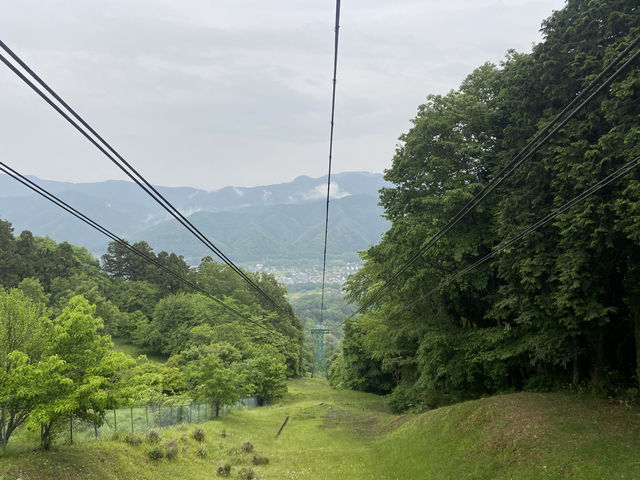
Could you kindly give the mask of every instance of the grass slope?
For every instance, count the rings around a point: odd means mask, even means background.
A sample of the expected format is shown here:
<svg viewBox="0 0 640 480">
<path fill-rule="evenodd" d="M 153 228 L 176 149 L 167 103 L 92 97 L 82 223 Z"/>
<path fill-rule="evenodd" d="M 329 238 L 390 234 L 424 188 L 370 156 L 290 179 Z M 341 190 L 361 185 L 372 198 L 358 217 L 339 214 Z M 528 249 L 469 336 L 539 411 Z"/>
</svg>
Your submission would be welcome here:
<svg viewBox="0 0 640 480">
<path fill-rule="evenodd" d="M 497 396 L 434 410 L 423 414 L 398 416 L 385 413 L 381 397 L 350 391 L 332 391 L 323 380 L 303 379 L 289 382 L 290 393 L 284 401 L 269 407 L 234 412 L 218 420 L 200 425 L 206 432 L 207 459 L 196 456 L 198 445 L 189 435 L 197 426 L 190 425 L 162 431 L 164 445 L 170 439 L 177 439 L 180 452 L 176 460 L 148 461 L 146 454 L 153 447 L 146 442 L 136 447 L 117 440 L 92 441 L 78 445 L 62 445 L 54 452 L 27 451 L 16 446 L 0 459 L 0 479 L 38 480 L 43 479 L 217 479 L 216 468 L 225 463 L 233 464 L 231 478 L 237 478 L 241 467 L 252 467 L 260 479 L 563 479 L 640 479 L 640 409 L 601 399 L 564 393 L 545 394 L 521 393 Z M 252 454 L 243 453 L 240 448 L 245 441 L 251 441 L 259 454 L 270 458 L 269 465 L 251 466 Z M 288 414 L 290 419 L 279 439 L 273 438 Z M 221 438 L 222 428 L 228 435 Z"/>
</svg>

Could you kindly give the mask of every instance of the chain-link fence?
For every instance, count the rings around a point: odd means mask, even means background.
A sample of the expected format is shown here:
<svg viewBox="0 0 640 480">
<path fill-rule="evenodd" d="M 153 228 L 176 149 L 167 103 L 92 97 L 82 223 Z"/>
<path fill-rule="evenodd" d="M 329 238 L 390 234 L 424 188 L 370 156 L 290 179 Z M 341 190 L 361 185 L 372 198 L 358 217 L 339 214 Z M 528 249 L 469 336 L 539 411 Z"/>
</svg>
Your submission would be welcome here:
<svg viewBox="0 0 640 480">
<path fill-rule="evenodd" d="M 107 411 L 102 425 L 98 425 L 70 415 L 64 435 L 69 442 L 81 442 L 101 438 L 109 438 L 118 433 L 145 433 L 151 430 L 169 427 L 175 425 L 197 423 L 213 419 L 218 415 L 223 415 L 234 409 L 253 408 L 257 406 L 257 399 L 253 397 L 246 397 L 231 405 L 217 405 L 210 403 L 192 403 L 151 405 L 132 407 L 124 407 Z M 0 423 L 3 423 L 4 415 L 0 415 Z M 1 429 L 5 425 L 0 425 Z"/>
</svg>

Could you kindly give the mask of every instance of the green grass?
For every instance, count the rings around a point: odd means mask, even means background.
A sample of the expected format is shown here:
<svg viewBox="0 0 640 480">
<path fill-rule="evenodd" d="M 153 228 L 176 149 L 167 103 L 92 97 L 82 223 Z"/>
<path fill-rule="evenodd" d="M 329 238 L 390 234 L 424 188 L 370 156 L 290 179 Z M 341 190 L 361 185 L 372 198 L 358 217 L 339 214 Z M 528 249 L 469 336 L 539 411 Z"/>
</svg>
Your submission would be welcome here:
<svg viewBox="0 0 640 480">
<path fill-rule="evenodd" d="M 146 355 L 149 361 L 157 363 L 163 363 L 167 361 L 167 357 L 156 353 L 154 353 L 134 345 L 125 339 L 116 337 L 111 337 L 114 344 L 114 350 L 122 352 L 127 354 L 135 358 L 141 355 Z"/>
<path fill-rule="evenodd" d="M 320 379 L 301 379 L 289 382 L 289 395 L 281 402 L 268 407 L 234 412 L 215 421 L 163 430 L 161 446 L 171 439 L 177 440 L 180 452 L 176 460 L 149 461 L 146 453 L 153 447 L 145 442 L 138 446 L 130 446 L 122 440 L 89 441 L 75 445 L 61 445 L 53 452 L 39 452 L 17 444 L 0 461 L 0 480 L 78 479 L 202 479 L 221 478 L 215 472 L 219 464 L 232 463 L 232 478 L 236 478 L 241 467 L 252 467 L 260 479 L 613 479 L 640 479 L 640 409 L 616 402 L 566 393 L 541 394 L 523 393 L 497 396 L 459 404 L 418 415 L 393 415 L 386 413 L 381 397 L 350 391 L 333 391 Z M 269 458 L 269 465 L 251 466 L 252 454 L 242 453 L 241 445 L 250 440 L 258 453 Z M 196 456 L 197 442 L 189 436 L 196 427 L 204 428 L 207 459 Z M 278 440 L 273 438 L 287 416 L 291 417 Z M 224 438 L 219 434 L 224 428 L 227 434 Z"/>
</svg>

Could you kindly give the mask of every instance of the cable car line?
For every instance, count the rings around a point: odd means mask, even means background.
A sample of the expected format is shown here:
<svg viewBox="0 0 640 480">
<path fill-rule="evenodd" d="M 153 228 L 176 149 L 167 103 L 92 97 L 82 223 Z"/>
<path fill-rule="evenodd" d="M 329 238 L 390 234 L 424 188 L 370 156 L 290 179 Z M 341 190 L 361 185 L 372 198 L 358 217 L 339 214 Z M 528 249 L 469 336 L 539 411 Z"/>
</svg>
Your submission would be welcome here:
<svg viewBox="0 0 640 480">
<path fill-rule="evenodd" d="M 97 222 L 93 220 L 41 186 L 15 170 L 0 160 L 0 171 L 8 175 L 36 193 L 63 209 L 75 217 L 111 239 L 123 247 L 137 255 L 198 292 L 206 296 L 227 310 L 246 321 L 270 333 L 274 333 L 282 337 L 283 339 L 288 340 L 285 336 L 276 330 L 271 329 L 255 321 L 249 317 L 211 294 L 196 284 L 177 273 L 164 265 L 156 259 L 150 256 L 131 245 L 125 240 L 119 237 Z"/>
<path fill-rule="evenodd" d="M 606 177 L 582 192 L 561 206 L 529 226 L 513 237 L 508 240 L 501 243 L 494 247 L 491 252 L 477 260 L 472 264 L 445 279 L 445 280 L 414 301 L 404 305 L 386 317 L 387 320 L 391 319 L 447 286 L 474 269 L 488 261 L 503 251 L 517 243 L 531 233 L 545 225 L 559 215 L 565 212 L 614 181 L 618 179 L 640 166 L 640 156 L 636 157 Z M 335 331 L 342 327 L 345 322 L 351 319 L 355 315 L 351 315 L 329 331 Z"/>
<path fill-rule="evenodd" d="M 617 69 L 564 118 L 560 120 L 563 115 L 578 102 L 621 60 L 640 42 L 640 36 L 638 36 L 611 62 L 580 92 L 571 101 L 568 105 L 540 130 L 528 144 L 517 154 L 459 211 L 417 252 L 404 263 L 402 267 L 395 271 L 389 279 L 366 298 L 355 312 L 349 318 L 361 313 L 369 307 L 377 297 L 392 285 L 398 277 L 418 260 L 471 211 L 479 203 L 518 168 L 521 164 L 529 158 L 561 128 L 633 62 L 640 54 L 640 50 L 637 51 Z"/>
<path fill-rule="evenodd" d="M 159 204 L 173 217 L 187 229 L 257 292 L 279 310 L 287 314 L 291 313 L 284 309 L 249 277 L 246 273 L 236 265 L 197 228 L 129 163 L 42 79 L 16 54 L 4 43 L 0 40 L 0 47 L 4 50 L 23 68 L 73 116 L 79 122 L 92 134 L 99 140 L 94 138 L 75 121 L 67 113 L 32 82 L 4 56 L 0 52 L 0 60 L 47 103 L 53 108 L 141 188 Z"/>
<path fill-rule="evenodd" d="M 322 280 L 320 316 L 320 324 L 323 324 L 324 301 L 325 293 L 326 267 L 327 251 L 329 213 L 330 197 L 331 177 L 334 133 L 335 103 L 336 95 L 337 71 L 338 46 L 339 40 L 340 1 L 336 0 L 335 28 L 333 68 L 332 93 L 330 130 L 328 170 L 325 219 L 324 238 L 323 257 Z"/>
<path fill-rule="evenodd" d="M 612 182 L 625 175 L 640 165 L 640 155 L 624 165 L 614 172 L 590 187 L 564 204 L 522 231 L 510 239 L 498 245 L 489 253 L 479 259 L 471 265 L 449 277 L 438 285 L 416 300 L 404 306 L 391 314 L 388 318 L 392 318 L 440 290 L 492 258 L 521 240 L 534 231 L 543 226 L 558 216 L 597 192 Z"/>
</svg>

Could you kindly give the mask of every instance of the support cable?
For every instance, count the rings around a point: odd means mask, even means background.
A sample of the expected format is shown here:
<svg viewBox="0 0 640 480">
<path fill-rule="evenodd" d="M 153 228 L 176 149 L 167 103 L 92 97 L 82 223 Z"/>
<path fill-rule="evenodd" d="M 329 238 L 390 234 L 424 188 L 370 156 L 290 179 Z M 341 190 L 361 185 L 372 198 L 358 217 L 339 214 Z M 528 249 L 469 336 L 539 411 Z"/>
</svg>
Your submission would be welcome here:
<svg viewBox="0 0 640 480">
<path fill-rule="evenodd" d="M 125 240 L 121 238 L 59 198 L 25 176 L 16 171 L 5 163 L 0 160 L 0 171 L 15 179 L 29 189 L 63 209 L 75 217 L 111 239 L 118 244 L 159 268 L 176 279 L 200 293 L 206 296 L 230 312 L 250 323 L 270 333 L 274 333 L 288 341 L 287 337 L 275 330 L 269 328 L 257 322 L 206 291 L 197 285 L 164 265 L 156 259 L 131 245 Z"/>
<path fill-rule="evenodd" d="M 351 318 L 367 309 L 375 300 L 382 293 L 396 281 L 399 276 L 411 266 L 439 241 L 442 237 L 466 216 L 470 211 L 507 178 L 525 161 L 529 158 L 563 126 L 581 110 L 599 93 L 606 87 L 640 55 L 640 49 L 636 52 L 590 94 L 563 119 L 560 118 L 575 105 L 621 60 L 640 42 L 640 36 L 638 36 L 611 62 L 590 82 L 588 86 L 576 95 L 571 102 L 536 134 L 519 153 L 514 156 L 488 183 L 417 252 L 401 267 L 393 273 L 389 279 L 366 298 L 355 312 L 347 318 Z"/>
<path fill-rule="evenodd" d="M 590 187 L 561 206 L 525 229 L 510 239 L 496 246 L 492 251 L 475 262 L 457 273 L 449 277 L 438 285 L 416 300 L 402 307 L 391 314 L 388 319 L 392 318 L 440 290 L 492 258 L 521 240 L 533 232 L 549 222 L 559 215 L 565 212 L 614 181 L 625 175 L 640 165 L 640 155 L 614 172 Z"/>
<path fill-rule="evenodd" d="M 325 291 L 326 267 L 328 230 L 331 178 L 332 162 L 334 131 L 335 103 L 336 95 L 337 71 L 338 46 L 339 36 L 340 1 L 336 0 L 335 29 L 334 49 L 333 70 L 331 113 L 330 132 L 328 169 L 327 184 L 326 207 L 325 218 L 324 241 L 323 257 L 322 280 L 320 319 L 320 324 L 323 324 L 324 301 Z"/>
<path fill-rule="evenodd" d="M 131 179 L 171 215 L 205 245 L 258 293 L 268 301 L 277 309 L 284 313 L 290 313 L 285 310 L 219 249 L 152 185 L 132 166 L 71 107 L 15 53 L 5 44 L 5 43 L 0 40 L 0 47 L 4 50 L 26 71 L 83 126 L 99 140 L 96 140 L 30 80 L 11 63 L 5 56 L 0 53 L 0 60 L 59 114 L 86 138 Z"/>
</svg>

